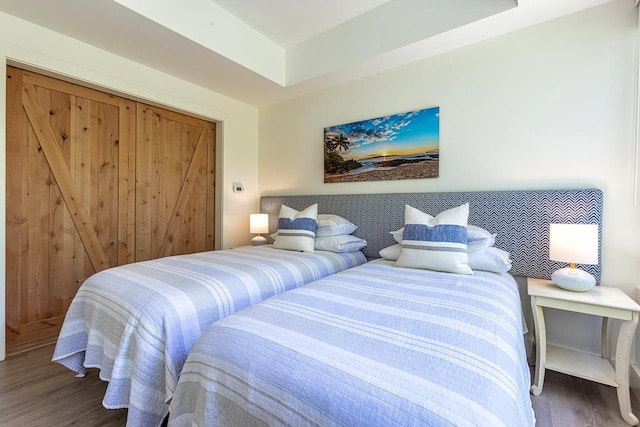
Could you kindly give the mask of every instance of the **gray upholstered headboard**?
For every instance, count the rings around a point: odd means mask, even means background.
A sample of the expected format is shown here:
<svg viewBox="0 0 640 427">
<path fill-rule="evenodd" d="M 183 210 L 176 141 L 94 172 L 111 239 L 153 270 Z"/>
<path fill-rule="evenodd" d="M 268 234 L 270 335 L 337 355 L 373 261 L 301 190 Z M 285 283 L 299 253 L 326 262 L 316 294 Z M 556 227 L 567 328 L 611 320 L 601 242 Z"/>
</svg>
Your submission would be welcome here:
<svg viewBox="0 0 640 427">
<path fill-rule="evenodd" d="M 358 226 L 355 235 L 367 240 L 368 244 L 363 251 L 368 258 L 378 258 L 380 249 L 395 243 L 389 231 L 396 230 L 404 225 L 404 205 L 408 204 L 432 215 L 466 202 L 470 204 L 469 223 L 482 227 L 496 234 L 496 246 L 510 252 L 513 263 L 512 275 L 542 278 L 549 278 L 552 272 L 566 265 L 548 259 L 549 223 L 587 223 L 599 225 L 599 253 L 601 245 L 602 223 L 602 192 L 597 189 L 574 190 L 481 191 L 476 192 L 408 193 L 286 196 L 262 196 L 260 203 L 261 212 L 270 214 L 270 231 L 275 233 L 281 203 L 299 210 L 318 202 L 319 213 L 332 213 L 345 217 Z M 599 284 L 601 272 L 600 265 L 580 266 L 594 275 Z"/>
</svg>

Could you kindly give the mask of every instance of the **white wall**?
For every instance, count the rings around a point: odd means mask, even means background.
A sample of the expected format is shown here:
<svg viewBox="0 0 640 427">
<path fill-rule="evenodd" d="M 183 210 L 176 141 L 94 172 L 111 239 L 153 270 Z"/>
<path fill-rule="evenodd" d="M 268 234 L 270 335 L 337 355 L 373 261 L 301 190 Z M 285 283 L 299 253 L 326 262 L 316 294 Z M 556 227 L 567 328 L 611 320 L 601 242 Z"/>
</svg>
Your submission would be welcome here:
<svg viewBox="0 0 640 427">
<path fill-rule="evenodd" d="M 603 255 L 603 284 L 620 287 L 633 296 L 640 277 L 640 205 L 633 206 L 633 145 L 635 100 L 637 11 L 630 0 L 620 0 L 535 26 L 409 65 L 306 96 L 260 109 L 259 160 L 259 186 L 261 194 L 318 194 L 569 188 L 597 187 L 604 191 Z M 330 184 L 323 184 L 323 127 L 397 113 L 440 105 L 441 138 L 440 143 L 440 177 L 436 179 Z M 549 313 L 549 341 L 595 353 L 599 352 L 599 318 Z"/>
<path fill-rule="evenodd" d="M 230 247 L 248 243 L 251 236 L 248 232 L 248 216 L 257 209 L 258 188 L 257 174 L 258 109 L 250 106 L 93 47 L 10 16 L 0 12 L 0 67 L 4 68 L 6 61 L 25 64 L 77 79 L 128 95 L 175 108 L 207 118 L 222 122 L 218 132 L 219 159 L 224 168 L 218 171 L 216 189 L 220 197 L 217 206 L 220 229 L 216 237 L 218 247 Z M 0 296 L 0 361 L 5 358 L 5 223 L 6 191 L 5 185 L 6 163 L 6 84 L 3 78 L 0 88 L 0 174 L 2 181 L 0 188 L 0 269 L 1 273 Z M 234 181 L 244 182 L 245 190 L 243 194 L 232 193 L 230 183 Z"/>
</svg>

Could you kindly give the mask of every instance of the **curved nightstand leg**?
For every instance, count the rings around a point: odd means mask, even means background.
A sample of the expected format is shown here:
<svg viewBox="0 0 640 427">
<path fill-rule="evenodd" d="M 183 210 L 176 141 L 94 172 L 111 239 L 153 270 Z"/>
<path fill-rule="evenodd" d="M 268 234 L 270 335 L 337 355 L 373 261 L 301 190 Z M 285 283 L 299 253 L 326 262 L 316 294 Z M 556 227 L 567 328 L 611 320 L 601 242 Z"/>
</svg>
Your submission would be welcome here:
<svg viewBox="0 0 640 427">
<path fill-rule="evenodd" d="M 619 333 L 616 348 L 616 358 L 615 365 L 616 381 L 618 384 L 617 392 L 622 418 L 628 423 L 632 425 L 637 425 L 639 421 L 637 417 L 632 413 L 630 400 L 629 379 L 629 371 L 628 373 L 631 345 L 638 322 L 638 312 L 633 312 L 632 320 L 628 321 L 623 321 Z"/>
<path fill-rule="evenodd" d="M 537 396 L 541 394 L 543 387 L 545 374 L 546 354 L 546 330 L 544 318 L 543 308 L 536 305 L 536 297 L 531 297 L 531 303 L 534 321 L 535 333 L 536 361 L 535 368 L 534 380 L 530 390 L 532 394 Z"/>
</svg>

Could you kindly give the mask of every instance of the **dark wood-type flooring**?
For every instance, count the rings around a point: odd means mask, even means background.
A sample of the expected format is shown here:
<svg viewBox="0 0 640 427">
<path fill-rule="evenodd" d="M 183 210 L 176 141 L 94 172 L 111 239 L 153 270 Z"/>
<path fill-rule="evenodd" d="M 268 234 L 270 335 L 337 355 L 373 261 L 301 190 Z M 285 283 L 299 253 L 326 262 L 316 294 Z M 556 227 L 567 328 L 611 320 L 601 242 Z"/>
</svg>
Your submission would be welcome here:
<svg viewBox="0 0 640 427">
<path fill-rule="evenodd" d="M 53 345 L 12 356 L 0 363 L 0 427 L 91 426 L 124 426 L 126 418 L 126 409 L 108 410 L 102 407 L 101 402 L 106 386 L 106 382 L 100 381 L 96 370 L 92 370 L 83 378 L 76 378 L 73 372 L 56 363 L 50 362 Z M 553 372 L 548 370 L 543 392 L 539 397 L 531 396 L 537 419 L 537 427 L 582 427 L 597 426 L 610 427 L 627 426 L 620 416 L 615 388 Z M 632 392 L 632 405 L 635 415 L 640 416 L 640 402 Z"/>
<path fill-rule="evenodd" d="M 101 402 L 104 395 L 107 383 L 100 380 L 97 370 L 90 370 L 84 378 L 76 378 L 75 373 L 60 364 L 51 362 L 54 346 L 51 345 L 8 357 L 5 361 L 0 362 L 0 427 L 20 427 L 79 426 L 83 427 L 100 426 L 124 426 L 126 421 L 126 409 L 108 410 L 103 407 Z"/>
</svg>

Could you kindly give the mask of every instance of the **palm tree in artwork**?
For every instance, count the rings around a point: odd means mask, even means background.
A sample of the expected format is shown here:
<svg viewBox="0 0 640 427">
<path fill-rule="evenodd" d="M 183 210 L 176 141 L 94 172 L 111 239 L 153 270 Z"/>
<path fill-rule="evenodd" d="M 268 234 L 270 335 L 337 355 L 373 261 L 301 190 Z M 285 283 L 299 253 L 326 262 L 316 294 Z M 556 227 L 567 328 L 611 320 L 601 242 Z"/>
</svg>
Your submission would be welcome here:
<svg viewBox="0 0 640 427">
<path fill-rule="evenodd" d="M 350 146 L 350 143 L 348 139 L 342 135 L 341 133 L 339 137 L 335 137 L 333 138 L 334 146 L 337 150 L 337 151 L 341 151 L 345 152 L 349 150 Z"/>
<path fill-rule="evenodd" d="M 330 173 L 344 173 L 362 166 L 359 162 L 351 159 L 345 161 L 340 154 L 340 152 L 346 153 L 350 148 L 350 142 L 342 133 L 338 136 L 326 136 L 324 144 L 324 156 L 325 172 Z"/>
<path fill-rule="evenodd" d="M 325 138 L 324 145 L 326 150 L 334 152 L 336 149 L 337 148 L 335 142 L 336 138 L 334 137 L 329 137 L 325 136 Z"/>
</svg>

